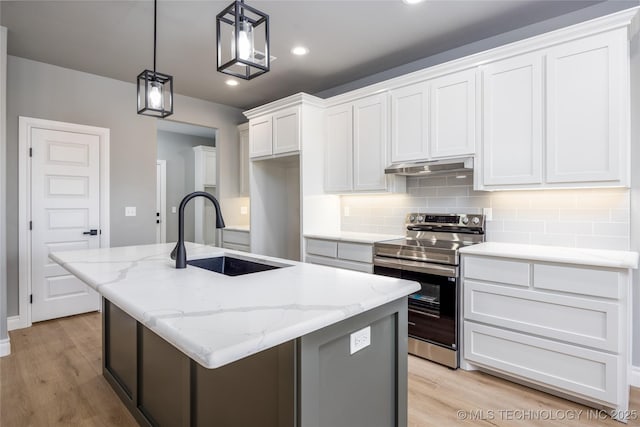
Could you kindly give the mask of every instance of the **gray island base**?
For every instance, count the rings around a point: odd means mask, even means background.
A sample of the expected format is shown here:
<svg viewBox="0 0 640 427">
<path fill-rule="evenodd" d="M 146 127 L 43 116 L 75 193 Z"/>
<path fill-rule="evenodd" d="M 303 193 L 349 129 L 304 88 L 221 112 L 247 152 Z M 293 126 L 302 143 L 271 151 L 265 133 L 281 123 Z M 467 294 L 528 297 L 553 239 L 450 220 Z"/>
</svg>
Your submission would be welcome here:
<svg viewBox="0 0 640 427">
<path fill-rule="evenodd" d="M 103 374 L 141 426 L 191 427 L 195 426 L 220 427 L 371 427 L 407 426 L 407 301 L 406 296 L 295 339 L 214 369 L 206 369 L 108 300 L 104 298 L 103 323 Z M 351 355 L 351 334 L 370 326 L 370 345 Z"/>
</svg>

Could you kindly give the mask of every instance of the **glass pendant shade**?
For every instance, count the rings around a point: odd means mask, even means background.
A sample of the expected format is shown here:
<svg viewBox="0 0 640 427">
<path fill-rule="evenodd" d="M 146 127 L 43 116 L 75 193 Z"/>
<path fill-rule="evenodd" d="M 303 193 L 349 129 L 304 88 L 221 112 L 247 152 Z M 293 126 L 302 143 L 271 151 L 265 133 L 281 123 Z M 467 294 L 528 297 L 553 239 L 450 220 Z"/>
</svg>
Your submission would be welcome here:
<svg viewBox="0 0 640 427">
<path fill-rule="evenodd" d="M 173 77 L 165 74 L 159 73 L 149 70 L 145 70 L 138 76 L 137 83 L 137 94 L 138 113 L 163 118 L 173 114 Z"/>
<path fill-rule="evenodd" d="M 243 0 L 239 0 L 234 2 L 217 15 L 216 21 L 217 39 L 217 71 L 247 80 L 254 78 L 269 71 L 270 67 L 269 44 L 269 17 L 265 13 L 245 4 Z"/>
</svg>

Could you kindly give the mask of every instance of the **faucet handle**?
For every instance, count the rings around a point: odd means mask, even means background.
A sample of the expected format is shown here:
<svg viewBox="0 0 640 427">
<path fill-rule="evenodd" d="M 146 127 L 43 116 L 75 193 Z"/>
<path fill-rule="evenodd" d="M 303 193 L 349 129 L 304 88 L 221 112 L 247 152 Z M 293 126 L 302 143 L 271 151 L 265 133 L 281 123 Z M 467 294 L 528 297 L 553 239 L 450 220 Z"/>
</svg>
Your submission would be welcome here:
<svg viewBox="0 0 640 427">
<path fill-rule="evenodd" d="M 178 249 L 179 244 L 178 242 L 172 251 L 170 255 L 170 257 L 172 260 L 176 260 L 177 251 Z"/>
</svg>

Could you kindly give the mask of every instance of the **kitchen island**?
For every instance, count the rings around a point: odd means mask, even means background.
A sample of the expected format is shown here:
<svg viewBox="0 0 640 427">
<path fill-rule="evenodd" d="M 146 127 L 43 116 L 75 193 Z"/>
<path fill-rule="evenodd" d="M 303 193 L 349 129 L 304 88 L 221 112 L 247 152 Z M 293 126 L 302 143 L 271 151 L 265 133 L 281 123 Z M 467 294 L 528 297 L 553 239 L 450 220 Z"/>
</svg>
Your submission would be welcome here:
<svg viewBox="0 0 640 427">
<path fill-rule="evenodd" d="M 103 372 L 108 381 L 141 425 L 204 426 L 405 426 L 407 414 L 407 313 L 406 296 L 419 289 L 418 283 L 191 244 L 186 245 L 189 260 L 225 256 L 248 259 L 280 268 L 232 277 L 193 266 L 178 271 L 169 257 L 172 244 L 151 245 L 55 253 L 50 257 L 103 295 Z"/>
</svg>

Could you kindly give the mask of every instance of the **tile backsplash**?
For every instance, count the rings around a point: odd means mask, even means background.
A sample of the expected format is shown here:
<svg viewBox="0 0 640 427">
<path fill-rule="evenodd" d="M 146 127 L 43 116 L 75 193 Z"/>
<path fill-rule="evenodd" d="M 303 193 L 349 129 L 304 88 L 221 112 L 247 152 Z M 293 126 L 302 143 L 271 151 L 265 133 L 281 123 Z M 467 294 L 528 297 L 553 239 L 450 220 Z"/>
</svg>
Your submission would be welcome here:
<svg viewBox="0 0 640 427">
<path fill-rule="evenodd" d="M 492 208 L 493 219 L 487 223 L 487 241 L 492 241 L 603 249 L 628 250 L 630 245 L 630 190 L 618 188 L 608 189 L 545 190 L 485 192 L 473 190 L 472 177 L 458 178 L 454 175 L 429 178 L 407 177 L 407 193 L 394 195 L 362 195 L 341 197 L 341 230 L 348 231 L 395 234 L 404 234 L 404 218 L 407 212 L 460 213 L 482 213 L 482 208 Z"/>
</svg>

